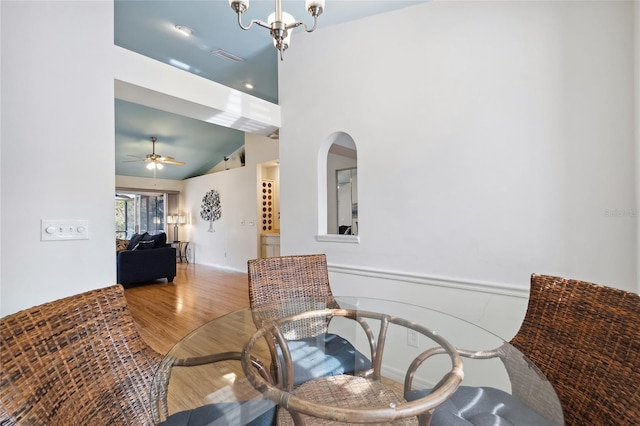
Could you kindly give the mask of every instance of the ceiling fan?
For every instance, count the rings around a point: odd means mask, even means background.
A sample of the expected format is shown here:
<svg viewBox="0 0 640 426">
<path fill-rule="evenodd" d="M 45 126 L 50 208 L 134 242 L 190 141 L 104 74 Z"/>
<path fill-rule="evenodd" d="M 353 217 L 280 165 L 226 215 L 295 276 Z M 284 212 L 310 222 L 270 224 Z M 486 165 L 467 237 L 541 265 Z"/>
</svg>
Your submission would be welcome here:
<svg viewBox="0 0 640 426">
<path fill-rule="evenodd" d="M 177 165 L 181 166 L 187 164 L 184 162 L 175 160 L 173 157 L 165 156 L 160 155 L 155 153 L 155 144 L 158 138 L 154 137 L 151 137 L 152 145 L 152 153 L 147 155 L 146 157 L 141 157 L 133 155 L 128 156 L 138 158 L 137 160 L 125 160 L 125 162 L 143 162 L 147 163 L 146 167 L 150 170 L 161 169 L 164 167 L 164 164 Z"/>
</svg>

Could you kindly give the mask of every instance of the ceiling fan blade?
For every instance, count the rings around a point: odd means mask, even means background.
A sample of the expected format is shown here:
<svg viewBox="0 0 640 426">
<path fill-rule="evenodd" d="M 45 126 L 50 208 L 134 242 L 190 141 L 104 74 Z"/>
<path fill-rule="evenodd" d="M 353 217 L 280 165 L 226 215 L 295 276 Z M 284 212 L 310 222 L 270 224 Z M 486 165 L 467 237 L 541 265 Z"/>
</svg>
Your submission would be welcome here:
<svg viewBox="0 0 640 426">
<path fill-rule="evenodd" d="M 152 145 L 152 153 L 147 155 L 144 157 L 129 154 L 128 156 L 136 158 L 136 160 L 125 160 L 122 162 L 134 162 L 157 163 L 161 163 L 181 166 L 186 164 L 185 162 L 174 160 L 174 157 L 164 157 L 159 154 L 155 153 L 155 144 L 157 140 L 156 137 L 151 137 Z M 155 174 L 155 167 L 154 172 Z"/>
<path fill-rule="evenodd" d="M 187 164 L 184 162 L 171 159 L 167 159 L 165 156 L 165 158 L 160 160 L 162 163 L 175 165 L 179 165 L 181 166 Z"/>
</svg>

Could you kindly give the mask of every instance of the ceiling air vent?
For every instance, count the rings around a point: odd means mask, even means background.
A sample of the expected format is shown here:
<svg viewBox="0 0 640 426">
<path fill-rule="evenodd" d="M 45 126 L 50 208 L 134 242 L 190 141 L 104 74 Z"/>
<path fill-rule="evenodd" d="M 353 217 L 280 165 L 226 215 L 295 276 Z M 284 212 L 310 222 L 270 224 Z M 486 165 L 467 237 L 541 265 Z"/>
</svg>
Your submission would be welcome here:
<svg viewBox="0 0 640 426">
<path fill-rule="evenodd" d="M 221 49 L 216 49 L 218 50 L 213 50 L 212 53 L 219 56 L 234 62 L 240 62 L 244 60 L 244 59 L 230 53 Z"/>
</svg>

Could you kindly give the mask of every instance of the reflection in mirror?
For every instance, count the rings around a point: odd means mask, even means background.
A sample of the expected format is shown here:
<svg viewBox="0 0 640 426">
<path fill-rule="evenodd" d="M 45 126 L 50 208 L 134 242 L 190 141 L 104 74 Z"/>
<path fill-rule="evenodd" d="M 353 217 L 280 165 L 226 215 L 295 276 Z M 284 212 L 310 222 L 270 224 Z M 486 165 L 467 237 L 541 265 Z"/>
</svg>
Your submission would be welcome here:
<svg viewBox="0 0 640 426">
<path fill-rule="evenodd" d="M 327 234 L 358 235 L 357 160 L 357 152 L 355 143 L 349 135 L 341 133 L 330 147 L 327 158 Z"/>
<path fill-rule="evenodd" d="M 357 191 L 357 168 L 351 168 L 337 171 L 337 204 L 338 226 L 338 233 L 342 235 L 357 235 L 358 214 Z"/>
</svg>

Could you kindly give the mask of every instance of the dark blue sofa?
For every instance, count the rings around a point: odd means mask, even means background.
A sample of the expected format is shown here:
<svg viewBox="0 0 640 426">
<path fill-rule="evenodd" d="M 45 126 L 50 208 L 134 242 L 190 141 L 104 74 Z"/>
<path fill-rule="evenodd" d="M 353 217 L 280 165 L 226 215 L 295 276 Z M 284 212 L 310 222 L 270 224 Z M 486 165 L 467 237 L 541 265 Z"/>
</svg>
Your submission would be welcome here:
<svg viewBox="0 0 640 426">
<path fill-rule="evenodd" d="M 125 286 L 129 284 L 147 282 L 159 279 L 166 278 L 168 282 L 172 282 L 176 274 L 176 249 L 166 244 L 166 234 L 163 233 L 155 235 L 145 234 L 135 234 L 130 241 L 127 250 L 117 251 L 117 282 Z"/>
</svg>

